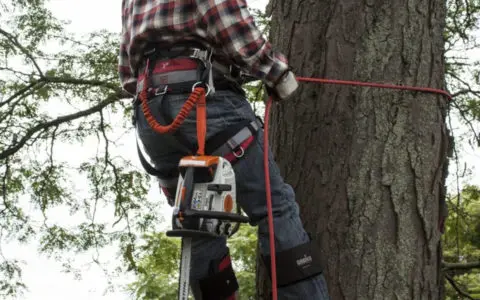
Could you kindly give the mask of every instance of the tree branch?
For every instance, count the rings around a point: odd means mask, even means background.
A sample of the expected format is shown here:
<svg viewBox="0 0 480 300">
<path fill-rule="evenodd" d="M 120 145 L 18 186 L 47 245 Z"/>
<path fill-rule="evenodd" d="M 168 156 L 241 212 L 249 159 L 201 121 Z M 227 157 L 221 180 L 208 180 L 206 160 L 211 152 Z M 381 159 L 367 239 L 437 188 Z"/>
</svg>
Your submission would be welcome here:
<svg viewBox="0 0 480 300">
<path fill-rule="evenodd" d="M 105 100 L 94 106 L 88 109 L 67 115 L 59 117 L 50 121 L 38 124 L 28 130 L 22 138 L 13 146 L 7 149 L 0 153 L 0 161 L 14 154 L 21 149 L 34 134 L 42 130 L 57 126 L 63 123 L 67 122 L 83 117 L 93 114 L 98 112 L 107 106 L 123 98 L 124 94 L 122 90 L 118 89 L 116 93 L 110 94 Z"/>
<path fill-rule="evenodd" d="M 43 73 L 41 69 L 35 59 L 29 51 L 23 46 L 21 44 L 16 37 L 12 34 L 0 28 L 0 34 L 4 35 L 11 42 L 26 56 L 31 60 L 40 76 L 43 76 Z"/>
<path fill-rule="evenodd" d="M 450 275 L 446 274 L 444 275 L 447 280 L 458 293 L 459 294 L 468 299 L 473 300 L 479 300 L 474 298 L 473 297 L 461 289 Z"/>
<path fill-rule="evenodd" d="M 32 81 L 30 84 L 19 90 L 11 96 L 4 101 L 2 102 L 0 102 L 0 108 L 5 105 L 8 104 L 16 98 L 21 96 L 29 90 L 39 83 L 39 81 L 35 80 L 37 81 Z"/>
<path fill-rule="evenodd" d="M 47 76 L 42 77 L 42 78 L 45 82 L 50 83 L 61 83 L 65 84 L 82 85 L 97 86 L 101 86 L 109 88 L 115 91 L 119 91 L 119 86 L 116 84 L 111 83 L 107 81 L 99 80 L 80 79 L 72 77 L 61 77 Z M 125 94 L 120 94 L 123 95 L 125 98 Z"/>
<path fill-rule="evenodd" d="M 444 271 L 453 270 L 470 270 L 476 268 L 480 268 L 480 261 L 476 262 L 464 263 L 448 263 L 444 262 L 442 263 L 442 267 Z"/>
<path fill-rule="evenodd" d="M 110 82 L 101 80 L 97 80 L 81 79 L 70 77 L 61 77 L 47 76 L 43 76 L 38 79 L 31 81 L 28 85 L 18 91 L 4 101 L 0 103 L 0 107 L 4 106 L 4 105 L 8 104 L 16 98 L 23 96 L 26 92 L 34 87 L 39 84 L 43 84 L 42 86 L 49 83 L 58 83 L 78 85 L 101 86 L 106 87 L 115 91 L 119 91 L 119 86 Z M 122 94 L 124 98 L 125 97 L 131 97 L 130 95 Z"/>
<path fill-rule="evenodd" d="M 466 122 L 473 134 L 478 146 L 480 146 L 480 134 L 477 134 L 477 133 L 473 124 L 471 120 L 467 119 L 466 113 L 457 103 L 453 102 L 453 104 L 455 107 L 459 112 L 464 121 Z"/>
</svg>

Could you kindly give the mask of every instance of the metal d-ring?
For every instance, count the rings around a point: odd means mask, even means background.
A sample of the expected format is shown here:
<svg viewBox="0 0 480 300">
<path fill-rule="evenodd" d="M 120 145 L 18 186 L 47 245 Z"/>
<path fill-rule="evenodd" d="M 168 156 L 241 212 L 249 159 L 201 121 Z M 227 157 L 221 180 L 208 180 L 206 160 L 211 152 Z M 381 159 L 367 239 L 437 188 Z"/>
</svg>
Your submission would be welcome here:
<svg viewBox="0 0 480 300">
<path fill-rule="evenodd" d="M 166 84 L 163 90 L 164 91 L 159 92 L 159 91 L 158 87 L 155 91 L 155 96 L 163 95 L 167 93 L 168 86 Z"/>
<path fill-rule="evenodd" d="M 194 90 L 197 86 L 197 85 L 201 84 L 205 84 L 203 82 L 199 81 L 195 83 L 194 83 L 192 87 L 192 93 Z M 207 87 L 207 91 L 205 95 L 206 96 L 208 96 L 211 90 L 209 85 L 205 83 L 206 89 Z"/>
<path fill-rule="evenodd" d="M 245 152 L 243 148 L 243 147 L 240 146 L 239 148 L 240 152 L 240 154 L 237 154 L 237 151 L 233 151 L 233 155 L 237 158 L 239 158 L 243 157 Z"/>
</svg>

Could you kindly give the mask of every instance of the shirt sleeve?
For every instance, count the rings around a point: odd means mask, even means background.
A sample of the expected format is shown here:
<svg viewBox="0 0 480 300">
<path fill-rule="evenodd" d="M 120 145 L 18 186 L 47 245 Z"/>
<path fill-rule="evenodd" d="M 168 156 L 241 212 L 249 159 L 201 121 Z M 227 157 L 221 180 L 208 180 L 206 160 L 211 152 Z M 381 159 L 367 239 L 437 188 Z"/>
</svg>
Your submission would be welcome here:
<svg viewBox="0 0 480 300">
<path fill-rule="evenodd" d="M 223 51 L 241 67 L 244 68 L 254 76 L 265 82 L 269 86 L 273 87 L 278 80 L 288 69 L 288 62 L 286 58 L 283 54 L 273 51 L 270 43 L 263 37 L 261 32 L 256 26 L 253 18 L 247 8 L 246 0 L 197 0 L 199 12 L 202 16 L 202 20 L 207 26 L 207 31 L 210 37 L 214 39 L 217 44 L 222 45 Z"/>
<path fill-rule="evenodd" d="M 129 1 L 123 0 L 122 3 L 122 29 L 120 45 L 119 54 L 119 59 L 118 70 L 121 84 L 123 89 L 129 93 L 135 96 L 136 90 L 137 78 L 134 76 L 130 66 L 128 50 L 128 47 L 130 43 L 130 35 L 127 24 L 127 16 L 128 5 Z"/>
</svg>

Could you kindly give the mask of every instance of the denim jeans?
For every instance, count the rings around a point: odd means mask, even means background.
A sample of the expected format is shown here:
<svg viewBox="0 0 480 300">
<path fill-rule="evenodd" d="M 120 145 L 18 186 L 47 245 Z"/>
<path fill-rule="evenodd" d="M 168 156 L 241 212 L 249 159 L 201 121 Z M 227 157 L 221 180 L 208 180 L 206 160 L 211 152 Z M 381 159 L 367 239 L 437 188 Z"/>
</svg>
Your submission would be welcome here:
<svg viewBox="0 0 480 300">
<path fill-rule="evenodd" d="M 238 203 L 251 220 L 251 225 L 258 225 L 261 255 L 270 255 L 263 161 L 263 131 L 260 130 L 254 143 L 245 151 L 245 155 L 233 165 L 236 176 L 237 199 Z M 299 216 L 299 210 L 292 187 L 284 182 L 270 150 L 269 159 L 276 252 L 289 249 L 309 241 L 309 237 L 304 229 Z M 250 105 L 242 94 L 228 90 L 220 90 L 207 98 L 207 139 L 228 127 L 249 120 L 255 120 L 255 115 Z M 179 160 L 184 156 L 189 154 L 173 135 L 158 135 L 148 126 L 140 108 L 137 108 L 138 119 L 137 124 L 138 133 L 146 151 L 157 168 L 167 173 L 177 168 Z M 208 276 L 210 260 L 222 258 L 228 251 L 225 238 L 209 239 L 197 238 L 193 240 L 191 279 L 192 284 L 203 278 Z M 278 289 L 278 299 L 314 299 L 318 300 L 329 299 L 325 277 L 321 274 L 312 278 Z M 171 118 L 175 117 L 189 95 L 182 95 L 174 94 L 151 99 L 149 105 L 154 116 L 159 120 L 161 108 L 163 114 L 169 114 Z M 193 110 L 179 129 L 181 134 L 190 141 L 196 141 L 196 114 Z M 196 294 L 194 289 L 195 299 L 201 299 Z M 167 100 L 167 105 L 160 105 Z"/>
</svg>

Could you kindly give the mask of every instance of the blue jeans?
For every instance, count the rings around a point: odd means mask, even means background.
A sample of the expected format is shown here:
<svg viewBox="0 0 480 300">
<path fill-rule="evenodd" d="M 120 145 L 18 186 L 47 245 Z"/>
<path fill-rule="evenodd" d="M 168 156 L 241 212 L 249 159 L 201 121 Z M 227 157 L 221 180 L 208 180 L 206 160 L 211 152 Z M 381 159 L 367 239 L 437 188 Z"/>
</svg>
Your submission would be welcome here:
<svg viewBox="0 0 480 300">
<path fill-rule="evenodd" d="M 246 151 L 244 157 L 234 164 L 237 184 L 237 202 L 249 217 L 252 225 L 258 225 L 260 246 L 262 255 L 269 255 L 269 242 L 263 161 L 263 130 L 258 132 L 256 140 Z M 269 160 L 274 222 L 276 253 L 309 242 L 309 237 L 304 229 L 299 216 L 299 210 L 292 187 L 283 181 L 278 168 L 269 149 Z M 207 98 L 207 139 L 228 127 L 249 120 L 255 120 L 255 115 L 250 105 L 243 95 L 230 90 L 221 90 Z M 177 168 L 179 160 L 184 156 L 189 154 L 185 149 L 173 136 L 157 134 L 149 127 L 139 107 L 137 125 L 139 136 L 147 153 L 157 168 L 163 171 L 167 174 Z M 225 238 L 209 239 L 198 238 L 193 240 L 192 258 L 191 283 L 208 276 L 209 264 L 211 260 L 221 258 L 228 252 Z M 278 289 L 278 299 L 313 299 L 318 300 L 329 299 L 326 282 L 322 274 L 309 279 Z M 169 114 L 172 118 L 176 116 L 189 95 L 168 95 L 163 98 L 153 98 L 149 103 L 153 115 L 159 120 L 159 113 L 163 107 L 162 114 Z M 191 142 L 196 142 L 196 112 L 192 111 L 179 130 Z M 161 105 L 161 101 L 168 101 L 167 109 Z M 200 299 L 194 292 L 196 299 Z"/>
</svg>

